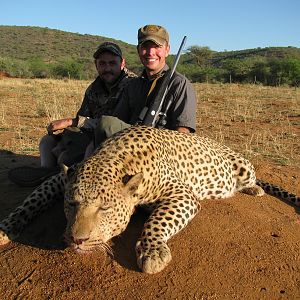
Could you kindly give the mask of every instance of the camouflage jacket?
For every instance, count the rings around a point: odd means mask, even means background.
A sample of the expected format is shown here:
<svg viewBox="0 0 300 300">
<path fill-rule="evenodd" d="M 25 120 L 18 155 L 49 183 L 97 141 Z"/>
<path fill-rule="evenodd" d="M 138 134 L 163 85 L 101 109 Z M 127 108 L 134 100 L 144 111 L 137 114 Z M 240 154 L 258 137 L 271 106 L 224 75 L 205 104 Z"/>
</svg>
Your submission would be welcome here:
<svg viewBox="0 0 300 300">
<path fill-rule="evenodd" d="M 85 93 L 83 101 L 81 106 L 77 114 L 78 123 L 78 127 L 92 128 L 96 127 L 92 124 L 103 115 L 112 115 L 113 112 L 118 102 L 118 100 L 123 91 L 132 78 L 137 77 L 134 73 L 130 72 L 128 69 L 124 68 L 122 71 L 120 76 L 116 83 L 108 89 L 104 83 L 99 76 L 90 84 Z"/>
</svg>

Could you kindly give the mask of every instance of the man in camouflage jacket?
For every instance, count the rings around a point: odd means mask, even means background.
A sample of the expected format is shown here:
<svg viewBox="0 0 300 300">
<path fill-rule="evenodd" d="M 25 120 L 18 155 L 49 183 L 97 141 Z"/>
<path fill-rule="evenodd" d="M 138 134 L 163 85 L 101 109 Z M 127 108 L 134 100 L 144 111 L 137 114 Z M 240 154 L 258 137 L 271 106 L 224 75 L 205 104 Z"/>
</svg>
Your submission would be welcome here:
<svg viewBox="0 0 300 300">
<path fill-rule="evenodd" d="M 41 159 L 41 167 L 52 169 L 61 163 L 70 165 L 83 159 L 87 147 L 93 139 L 94 135 L 93 131 L 97 126 L 98 122 L 102 115 L 111 115 L 116 107 L 118 98 L 131 79 L 137 76 L 125 68 L 125 62 L 120 47 L 114 43 L 110 42 L 105 42 L 100 45 L 94 54 L 95 64 L 99 76 L 90 85 L 87 89 L 81 106 L 75 117 L 52 121 L 47 128 L 49 134 L 42 138 L 39 146 Z M 53 133 L 58 130 L 66 129 L 63 133 L 55 135 Z"/>
</svg>

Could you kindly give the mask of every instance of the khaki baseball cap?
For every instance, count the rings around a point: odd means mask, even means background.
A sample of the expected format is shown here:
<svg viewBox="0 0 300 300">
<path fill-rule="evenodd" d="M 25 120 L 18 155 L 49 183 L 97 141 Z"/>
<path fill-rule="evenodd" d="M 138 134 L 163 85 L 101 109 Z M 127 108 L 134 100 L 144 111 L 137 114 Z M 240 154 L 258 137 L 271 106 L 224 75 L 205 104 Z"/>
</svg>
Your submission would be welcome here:
<svg viewBox="0 0 300 300">
<path fill-rule="evenodd" d="M 138 30 L 138 45 L 140 45 L 145 42 L 147 41 L 151 41 L 155 43 L 160 46 L 167 42 L 168 45 L 169 43 L 169 35 L 167 31 L 164 27 L 157 25 L 144 25 L 146 26 L 142 27 Z"/>
<path fill-rule="evenodd" d="M 110 42 L 105 42 L 101 44 L 100 44 L 97 49 L 96 51 L 93 55 L 94 58 L 97 59 L 101 53 L 106 52 L 110 52 L 114 54 L 115 55 L 119 56 L 120 58 L 124 57 L 122 56 L 122 52 L 120 48 L 117 44 Z"/>
</svg>

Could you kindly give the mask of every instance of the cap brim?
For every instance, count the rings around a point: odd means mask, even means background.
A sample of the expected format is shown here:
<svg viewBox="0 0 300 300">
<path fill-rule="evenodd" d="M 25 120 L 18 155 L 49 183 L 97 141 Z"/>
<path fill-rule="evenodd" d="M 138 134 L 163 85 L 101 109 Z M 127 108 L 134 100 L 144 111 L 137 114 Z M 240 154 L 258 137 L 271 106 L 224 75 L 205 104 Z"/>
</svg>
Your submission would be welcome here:
<svg viewBox="0 0 300 300">
<path fill-rule="evenodd" d="M 148 41 L 151 41 L 160 46 L 164 45 L 165 42 L 167 42 L 163 39 L 162 39 L 155 37 L 149 37 L 145 38 L 139 41 L 138 45 L 140 45 Z"/>
<path fill-rule="evenodd" d="M 119 52 L 114 50 L 115 49 L 98 49 L 93 55 L 93 56 L 95 59 L 99 57 L 99 55 L 105 52 L 109 52 L 117 56 L 121 57 Z"/>
</svg>

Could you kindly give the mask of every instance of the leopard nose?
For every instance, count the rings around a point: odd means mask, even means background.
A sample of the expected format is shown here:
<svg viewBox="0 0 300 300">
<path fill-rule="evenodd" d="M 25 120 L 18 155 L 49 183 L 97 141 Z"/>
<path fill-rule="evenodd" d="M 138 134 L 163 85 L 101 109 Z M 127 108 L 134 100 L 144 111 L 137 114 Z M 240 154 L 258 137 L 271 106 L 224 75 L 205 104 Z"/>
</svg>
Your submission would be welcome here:
<svg viewBox="0 0 300 300">
<path fill-rule="evenodd" d="M 77 244 L 78 245 L 82 244 L 84 241 L 88 240 L 88 238 L 81 238 L 79 239 L 72 236 L 72 239 L 73 243 Z"/>
</svg>

